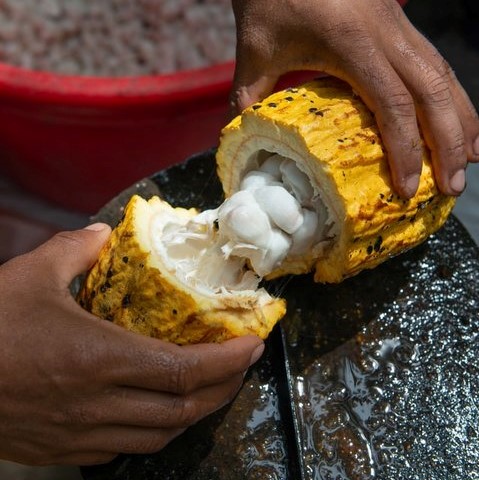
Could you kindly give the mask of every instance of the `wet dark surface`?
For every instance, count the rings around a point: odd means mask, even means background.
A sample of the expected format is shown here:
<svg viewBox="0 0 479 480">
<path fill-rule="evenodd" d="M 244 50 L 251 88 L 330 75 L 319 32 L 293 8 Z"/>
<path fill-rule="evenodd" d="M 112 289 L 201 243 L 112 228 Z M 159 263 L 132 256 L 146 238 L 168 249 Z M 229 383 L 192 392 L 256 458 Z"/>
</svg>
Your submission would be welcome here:
<svg viewBox="0 0 479 480">
<path fill-rule="evenodd" d="M 479 478 L 479 396 L 479 259 L 477 250 L 458 222 L 451 218 L 446 227 L 422 246 L 373 270 L 333 287 L 318 286 L 314 295 L 307 279 L 294 279 L 285 291 L 289 310 L 288 318 L 282 323 L 284 343 L 289 361 L 290 385 L 301 453 L 300 460 L 304 479 L 466 479 Z"/>
<path fill-rule="evenodd" d="M 479 254 L 477 248 L 460 223 L 452 216 L 444 228 L 419 247 L 339 285 L 316 285 L 308 274 L 270 284 L 268 288 L 288 299 L 288 313 L 267 341 L 267 352 L 246 377 L 244 386 L 233 403 L 194 426 L 157 455 L 121 456 L 109 465 L 81 469 L 85 480 L 166 480 L 173 479 L 218 480 L 335 479 L 458 480 L 479 478 L 479 375 Z M 96 219 L 114 223 L 121 215 L 125 199 L 137 191 L 146 197 L 159 191 L 169 202 L 179 206 L 213 207 L 221 201 L 221 190 L 214 171 L 213 152 L 206 152 L 134 186 L 106 207 Z"/>
</svg>

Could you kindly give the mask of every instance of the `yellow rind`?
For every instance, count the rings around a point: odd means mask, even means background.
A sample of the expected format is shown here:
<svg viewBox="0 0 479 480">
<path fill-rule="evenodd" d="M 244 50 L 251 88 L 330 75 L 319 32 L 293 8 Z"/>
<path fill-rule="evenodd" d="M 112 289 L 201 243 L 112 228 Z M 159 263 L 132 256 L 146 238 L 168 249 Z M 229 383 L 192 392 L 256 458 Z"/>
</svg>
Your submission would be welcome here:
<svg viewBox="0 0 479 480">
<path fill-rule="evenodd" d="M 159 263 L 153 252 L 150 236 L 142 219 L 151 214 L 148 210 L 156 207 L 172 208 L 155 196 L 148 202 L 135 194 L 126 206 L 123 219 L 113 231 L 109 240 L 100 253 L 98 260 L 88 273 L 78 296 L 78 302 L 91 313 L 137 333 L 180 344 L 207 342 L 219 342 L 239 336 L 251 334 L 266 338 L 276 323 L 285 314 L 286 308 L 284 299 L 273 298 L 260 306 L 253 295 L 242 297 L 238 295 L 216 298 L 200 294 L 179 281 Z M 196 210 L 175 209 L 179 214 L 193 216 Z"/>
<path fill-rule="evenodd" d="M 279 153 L 299 161 L 318 187 L 324 202 L 331 209 L 341 229 L 330 247 L 318 255 L 312 252 L 286 261 L 267 278 L 271 278 L 292 273 L 306 273 L 314 268 L 316 282 L 336 283 L 365 269 L 373 268 L 385 260 L 419 244 L 443 225 L 454 206 L 455 198 L 440 194 L 435 183 L 428 150 L 423 147 L 423 167 L 418 190 L 413 199 L 405 200 L 396 195 L 393 188 L 386 155 L 373 115 L 348 84 L 332 78 L 324 78 L 293 89 L 278 92 L 250 107 L 223 129 L 217 155 L 217 171 L 227 198 L 239 189 L 241 179 L 254 161 L 256 151 L 263 150 Z"/>
</svg>

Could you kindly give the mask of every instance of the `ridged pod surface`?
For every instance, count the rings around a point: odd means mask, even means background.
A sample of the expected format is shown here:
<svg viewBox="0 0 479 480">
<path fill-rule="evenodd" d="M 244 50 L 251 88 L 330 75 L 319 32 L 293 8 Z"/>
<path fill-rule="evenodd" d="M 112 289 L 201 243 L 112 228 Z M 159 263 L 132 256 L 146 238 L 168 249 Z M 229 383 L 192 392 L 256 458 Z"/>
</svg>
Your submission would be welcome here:
<svg viewBox="0 0 479 480">
<path fill-rule="evenodd" d="M 227 197 L 237 191 L 242 177 L 270 153 L 277 153 L 295 160 L 310 178 L 335 223 L 334 234 L 328 243 L 302 255 L 289 258 L 267 278 L 272 278 L 291 273 L 305 273 L 314 269 L 316 282 L 337 283 L 366 269 L 373 268 L 385 260 L 419 244 L 443 225 L 454 205 L 455 199 L 440 193 L 435 183 L 428 150 L 423 147 L 423 166 L 418 191 L 412 199 L 406 200 L 398 196 L 393 189 L 387 158 L 373 115 L 348 84 L 332 78 L 322 78 L 298 87 L 278 92 L 248 108 L 223 129 L 217 155 L 217 171 Z"/>
<path fill-rule="evenodd" d="M 155 251 L 151 236 L 151 222 L 154 215 L 173 214 L 190 219 L 199 212 L 194 209 L 174 208 L 156 196 L 147 201 L 136 195 L 128 201 L 123 219 L 113 231 L 98 260 L 86 276 L 77 299 L 82 306 L 95 315 L 138 333 L 179 344 L 187 344 L 205 342 L 219 342 L 242 335 L 253 334 L 265 339 L 278 320 L 286 313 L 285 300 L 270 297 L 265 291 L 210 295 L 203 294 L 179 281 Z"/>
</svg>

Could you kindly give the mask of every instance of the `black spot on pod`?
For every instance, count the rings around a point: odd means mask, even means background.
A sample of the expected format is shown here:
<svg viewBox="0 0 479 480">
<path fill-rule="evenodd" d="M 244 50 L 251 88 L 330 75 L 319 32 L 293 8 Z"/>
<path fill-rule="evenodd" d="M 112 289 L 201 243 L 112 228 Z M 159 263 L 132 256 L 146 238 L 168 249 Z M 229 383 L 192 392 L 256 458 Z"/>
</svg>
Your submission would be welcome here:
<svg viewBox="0 0 479 480">
<path fill-rule="evenodd" d="M 122 307 L 124 308 L 128 306 L 131 302 L 130 296 L 131 295 L 127 294 L 123 297 L 122 302 Z"/>
<path fill-rule="evenodd" d="M 382 236 L 378 236 L 375 242 L 374 246 L 374 250 L 375 252 L 379 252 L 380 249 L 382 244 L 383 240 Z"/>
</svg>

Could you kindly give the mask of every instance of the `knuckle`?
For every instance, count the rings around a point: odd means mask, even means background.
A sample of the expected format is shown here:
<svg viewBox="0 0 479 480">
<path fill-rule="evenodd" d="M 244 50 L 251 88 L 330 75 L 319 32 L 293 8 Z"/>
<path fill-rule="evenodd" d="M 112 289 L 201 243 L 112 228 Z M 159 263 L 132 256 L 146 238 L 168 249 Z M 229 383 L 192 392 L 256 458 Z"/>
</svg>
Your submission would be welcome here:
<svg viewBox="0 0 479 480">
<path fill-rule="evenodd" d="M 396 2 L 374 2 L 371 7 L 372 11 L 373 11 L 376 18 L 380 18 L 383 25 L 385 22 L 396 23 L 396 21 L 404 16 L 402 9 Z"/>
<path fill-rule="evenodd" d="M 346 37 L 346 39 L 351 38 L 356 39 L 354 40 L 363 39 L 363 40 L 369 39 L 368 29 L 360 22 L 355 20 L 342 20 L 335 23 L 335 30 L 336 36 Z"/>
<path fill-rule="evenodd" d="M 371 36 L 370 31 L 366 25 L 355 19 L 350 20 L 338 20 L 318 33 L 318 36 L 322 43 L 327 45 L 334 50 L 343 52 L 345 51 L 349 53 L 351 46 L 354 46 L 354 53 L 361 58 L 367 57 L 370 52 L 375 50 L 374 46 L 374 42 Z M 350 60 L 355 60 L 353 55 Z"/>
<path fill-rule="evenodd" d="M 170 380 L 170 391 L 177 394 L 186 394 L 194 390 L 198 376 L 197 373 L 199 362 L 195 355 L 181 358 L 179 361 L 174 364 Z"/>
<path fill-rule="evenodd" d="M 435 47 L 432 47 L 432 63 L 437 66 L 437 70 L 440 76 L 448 79 L 455 80 L 456 78 L 454 71 L 447 61 Z"/>
<path fill-rule="evenodd" d="M 424 84 L 425 90 L 419 95 L 418 102 L 421 104 L 431 105 L 437 108 L 448 108 L 452 103 L 452 95 L 449 87 L 449 83 L 446 75 L 441 75 L 436 72 L 431 72 L 427 77 Z"/>
<path fill-rule="evenodd" d="M 400 5 L 399 2 L 389 2 L 387 5 L 388 9 L 388 13 L 394 23 L 396 23 L 400 22 L 401 24 L 405 22 L 406 18 L 406 16 L 404 13 L 403 9 Z"/>
<path fill-rule="evenodd" d="M 467 159 L 465 141 L 463 135 L 458 135 L 454 137 L 450 143 L 446 148 L 444 153 L 446 158 L 451 159 L 449 163 L 453 163 L 457 165 L 464 166 L 467 164 Z"/>
<path fill-rule="evenodd" d="M 76 379 L 89 378 L 97 380 L 99 373 L 98 365 L 106 360 L 107 357 L 104 351 L 100 351 L 100 347 L 91 345 L 79 338 L 77 341 L 73 342 L 69 345 L 70 351 L 68 355 L 71 361 L 75 366 L 75 370 L 77 373 Z"/>
<path fill-rule="evenodd" d="M 180 397 L 174 400 L 173 411 L 175 427 L 188 427 L 196 423 L 202 417 L 198 403 L 191 399 L 183 397 Z"/>
<path fill-rule="evenodd" d="M 416 112 L 414 102 L 412 96 L 405 90 L 401 88 L 398 88 L 391 93 L 386 100 L 382 103 L 382 107 L 391 114 L 394 121 L 402 123 L 404 119 L 416 119 Z"/>
<path fill-rule="evenodd" d="M 73 232 L 69 231 L 62 231 L 55 234 L 54 239 L 61 242 L 65 243 L 69 243 L 71 246 L 76 247 L 80 246 L 82 242 L 81 241 L 77 235 Z"/>
<path fill-rule="evenodd" d="M 54 421 L 59 425 L 65 425 L 71 427 L 75 427 L 79 428 L 86 427 L 100 423 L 100 416 L 97 410 L 88 408 L 84 405 L 78 404 L 74 404 L 57 411 L 54 415 Z"/>
<path fill-rule="evenodd" d="M 405 167 L 411 173 L 419 173 L 421 170 L 422 160 L 425 146 L 424 143 L 419 136 L 416 138 L 412 138 L 404 142 L 401 149 L 405 152 L 407 156 L 405 162 L 404 160 Z"/>
</svg>

